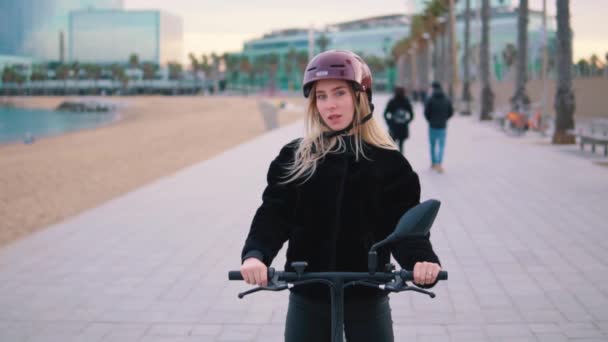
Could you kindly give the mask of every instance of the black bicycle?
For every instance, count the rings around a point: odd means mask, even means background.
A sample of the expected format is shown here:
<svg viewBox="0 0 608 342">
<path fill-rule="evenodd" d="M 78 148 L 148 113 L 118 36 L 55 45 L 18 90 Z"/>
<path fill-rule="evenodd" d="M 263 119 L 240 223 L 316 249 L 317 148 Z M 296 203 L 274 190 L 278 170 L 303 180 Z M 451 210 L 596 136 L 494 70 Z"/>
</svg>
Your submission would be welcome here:
<svg viewBox="0 0 608 342">
<path fill-rule="evenodd" d="M 393 244 L 405 238 L 419 236 L 426 236 L 430 229 L 438 212 L 440 205 L 439 201 L 431 199 L 421 203 L 407 211 L 401 218 L 394 232 L 385 239 L 373 245 L 368 253 L 368 272 L 304 272 L 307 262 L 294 262 L 290 265 L 295 269 L 295 272 L 276 271 L 272 266 L 268 270 L 268 286 L 254 288 L 238 294 L 239 298 L 260 291 L 282 291 L 297 286 L 314 283 L 320 283 L 328 285 L 331 291 L 332 335 L 332 342 L 344 342 L 343 332 L 344 314 L 344 289 L 351 286 L 365 286 L 379 289 L 389 292 L 396 292 L 413 291 L 429 295 L 432 298 L 436 297 L 434 293 L 414 286 L 408 285 L 407 281 L 413 281 L 413 272 L 404 269 L 396 270 L 394 264 L 387 264 L 382 272 L 377 272 L 377 250 L 384 246 Z M 228 280 L 243 280 L 240 271 L 229 271 Z M 448 275 L 447 271 L 439 271 L 438 280 L 448 280 Z"/>
</svg>

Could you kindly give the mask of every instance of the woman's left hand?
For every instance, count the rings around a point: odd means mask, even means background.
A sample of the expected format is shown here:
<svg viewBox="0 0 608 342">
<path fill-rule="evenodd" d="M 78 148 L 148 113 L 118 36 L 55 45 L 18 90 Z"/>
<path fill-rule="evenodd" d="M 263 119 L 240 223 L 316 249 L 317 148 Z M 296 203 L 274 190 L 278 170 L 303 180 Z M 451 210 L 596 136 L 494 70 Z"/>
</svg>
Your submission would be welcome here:
<svg viewBox="0 0 608 342">
<path fill-rule="evenodd" d="M 441 269 L 440 265 L 435 263 L 427 262 L 417 262 L 414 266 L 413 272 L 414 276 L 414 283 L 417 285 L 430 285 L 435 283 L 438 275 Z"/>
</svg>

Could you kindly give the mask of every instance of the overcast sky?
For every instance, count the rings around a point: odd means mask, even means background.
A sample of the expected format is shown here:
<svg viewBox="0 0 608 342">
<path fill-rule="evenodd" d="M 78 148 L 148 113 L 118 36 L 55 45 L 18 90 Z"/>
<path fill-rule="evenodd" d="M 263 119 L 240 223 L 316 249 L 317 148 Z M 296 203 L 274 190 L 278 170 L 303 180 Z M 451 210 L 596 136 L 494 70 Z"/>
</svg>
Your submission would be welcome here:
<svg viewBox="0 0 608 342">
<path fill-rule="evenodd" d="M 321 27 L 327 24 L 373 16 L 406 12 L 407 6 L 405 0 L 365 0 L 356 2 L 352 0 L 304 0 L 300 1 L 278 0 L 153 0 L 125 0 L 125 4 L 128 9 L 160 9 L 182 17 L 184 27 L 184 57 L 190 52 L 200 55 L 214 52 L 218 53 L 238 51 L 242 49 L 244 41 L 258 37 L 272 30 L 295 27 Z M 574 34 L 574 58 L 588 57 L 594 52 L 602 58 L 608 51 L 608 27 L 604 10 L 600 9 L 608 4 L 607 0 L 571 0 L 571 11 Z M 529 0 L 530 8 L 541 10 L 542 0 Z M 547 0 L 549 13 L 555 15 L 555 0 Z"/>
</svg>

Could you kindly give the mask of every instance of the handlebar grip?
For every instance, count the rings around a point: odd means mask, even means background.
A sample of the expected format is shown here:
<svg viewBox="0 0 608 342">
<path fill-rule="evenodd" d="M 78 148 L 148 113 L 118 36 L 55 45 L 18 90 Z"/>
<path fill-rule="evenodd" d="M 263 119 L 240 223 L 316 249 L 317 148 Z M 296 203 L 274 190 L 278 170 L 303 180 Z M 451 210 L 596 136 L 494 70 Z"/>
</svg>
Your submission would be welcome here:
<svg viewBox="0 0 608 342">
<path fill-rule="evenodd" d="M 406 281 L 413 281 L 413 272 L 405 270 L 402 270 L 401 273 L 401 277 Z M 445 271 L 443 270 L 438 273 L 437 280 L 448 280 L 448 271 Z"/>
<path fill-rule="evenodd" d="M 230 280 L 244 280 L 242 275 L 240 271 L 229 271 L 228 278 Z"/>
<path fill-rule="evenodd" d="M 244 280 L 244 279 L 240 271 L 229 271 L 228 275 L 228 279 L 231 280 Z M 275 270 L 273 267 L 269 267 L 268 270 L 268 279 L 272 279 L 273 278 L 275 274 Z"/>
</svg>

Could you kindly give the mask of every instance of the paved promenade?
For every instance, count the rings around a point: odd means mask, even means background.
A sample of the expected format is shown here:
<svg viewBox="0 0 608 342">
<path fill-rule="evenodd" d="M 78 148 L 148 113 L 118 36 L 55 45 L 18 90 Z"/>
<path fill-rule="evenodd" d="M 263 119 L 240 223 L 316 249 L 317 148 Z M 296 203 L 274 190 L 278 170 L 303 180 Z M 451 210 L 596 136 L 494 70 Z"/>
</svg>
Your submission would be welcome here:
<svg viewBox="0 0 608 342">
<path fill-rule="evenodd" d="M 252 217 L 260 201 L 268 165 L 282 145 L 301 135 L 304 126 L 301 122 L 258 138 L 203 163 L 194 166 L 0 249 L 0 342 L 43 341 L 134 341 L 157 342 L 215 341 L 281 341 L 288 293 L 260 293 L 238 300 L 237 293 L 247 288 L 243 283 L 227 281 L 227 270 L 239 268 L 240 251 Z M 608 168 L 594 164 L 573 146 L 556 147 L 537 137 L 509 138 L 490 124 L 459 116 L 450 121 L 444 175 L 430 171 L 426 126 L 419 105 L 405 153 L 421 177 L 423 199 L 438 198 L 443 203 L 432 233 L 432 241 L 445 269 L 450 272 L 450 280 L 435 287 L 436 299 L 413 293 L 391 295 L 396 341 L 608 341 Z M 384 107 L 387 97 L 376 100 L 379 114 Z M 284 259 L 280 256 L 274 263 L 280 268 Z"/>
</svg>

